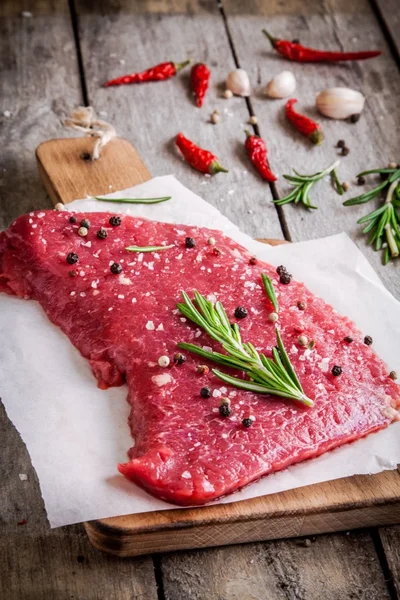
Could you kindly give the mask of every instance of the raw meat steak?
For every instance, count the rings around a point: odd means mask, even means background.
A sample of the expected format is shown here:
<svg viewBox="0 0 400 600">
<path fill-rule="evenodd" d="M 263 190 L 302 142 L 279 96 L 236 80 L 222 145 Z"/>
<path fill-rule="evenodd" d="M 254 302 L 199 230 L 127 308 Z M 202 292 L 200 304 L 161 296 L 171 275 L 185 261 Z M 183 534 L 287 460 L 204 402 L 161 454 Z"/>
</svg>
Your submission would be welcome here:
<svg viewBox="0 0 400 600">
<path fill-rule="evenodd" d="M 155 222 L 124 216 L 120 225 L 112 226 L 107 213 L 75 214 L 76 222 L 70 223 L 71 212 L 42 211 L 20 217 L 9 229 L 0 235 L 0 291 L 39 301 L 53 323 L 59 326 L 90 363 L 101 389 L 127 381 L 131 406 L 130 423 L 135 443 L 127 463 L 119 465 L 120 472 L 156 496 L 180 505 L 198 505 L 232 492 L 263 476 L 381 429 L 398 417 L 399 387 L 389 378 L 387 367 L 364 342 L 364 336 L 348 318 L 340 316 L 321 299 L 314 296 L 300 283 L 293 280 L 287 285 L 280 283 L 274 267 L 263 263 L 251 264 L 246 250 L 217 231 Z M 279 326 L 283 340 L 306 394 L 316 402 L 312 409 L 275 396 L 259 395 L 226 386 L 211 373 L 198 374 L 196 368 L 203 360 L 187 352 L 184 364 L 173 363 L 178 343 L 185 340 L 221 351 L 220 346 L 182 316 L 176 308 L 184 288 L 191 296 L 194 289 L 214 300 L 222 301 L 231 320 L 240 324 L 243 339 L 251 342 L 268 356 L 276 342 L 273 324 L 267 319 L 272 308 L 261 285 L 261 272 L 266 272 L 273 280 L 280 306 Z M 145 246 L 173 244 L 171 249 L 149 253 L 129 253 L 124 249 L 129 245 Z M 224 419 L 219 413 L 220 396 L 230 397 L 232 414 Z M 297 341 L 300 332 L 316 342 L 313 350 L 301 347 Z M 87 237 L 78 236 L 79 223 L 84 218 L 91 222 Z M 237 306 L 246 307 L 248 316 L 239 320 L 233 316 Z M 159 367 L 158 358 L 168 356 L 171 362 L 168 367 Z M 242 420 L 250 415 L 256 418 L 248 429 L 242 425 Z M 334 377 L 330 372 L 334 365 L 342 366 L 342 375 Z M 210 387 L 211 398 L 200 397 L 202 387 Z M 71 253 L 77 254 L 78 262 L 69 265 L 67 257 Z M 109 235 L 102 240 L 95 234 L 103 227 Z M 195 238 L 195 247 L 186 247 L 185 237 Z M 216 240 L 216 247 L 206 243 L 211 236 Z M 298 308 L 299 301 L 305 303 L 304 311 Z M 354 338 L 352 344 L 343 339 L 347 336 Z"/>
</svg>

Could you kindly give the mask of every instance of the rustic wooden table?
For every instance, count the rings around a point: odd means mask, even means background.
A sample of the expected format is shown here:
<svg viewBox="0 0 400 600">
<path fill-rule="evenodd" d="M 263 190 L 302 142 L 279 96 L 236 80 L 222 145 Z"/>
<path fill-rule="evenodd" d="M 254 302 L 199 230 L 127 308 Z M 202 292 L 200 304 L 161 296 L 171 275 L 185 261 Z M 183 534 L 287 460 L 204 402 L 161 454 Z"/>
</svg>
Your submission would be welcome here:
<svg viewBox="0 0 400 600">
<path fill-rule="evenodd" d="M 101 115 L 115 125 L 120 135 L 132 141 L 154 176 L 173 172 L 184 184 L 207 199 L 252 236 L 283 238 L 294 241 L 346 231 L 363 251 L 394 295 L 400 298 L 399 263 L 382 268 L 379 256 L 366 246 L 356 221 L 364 209 L 344 209 L 336 195 L 316 190 L 316 201 L 322 208 L 310 215 L 291 206 L 278 211 L 271 202 L 271 190 L 252 173 L 242 150 L 242 130 L 251 113 L 257 114 L 260 133 L 268 139 L 272 167 L 281 175 L 294 166 L 312 172 L 333 160 L 337 152 L 333 146 L 339 138 L 345 139 L 351 151 L 340 166 L 341 179 L 353 182 L 357 171 L 399 159 L 399 53 L 400 24 L 397 0 L 269 0 L 154 0 L 89 2 L 85 0 L 3 0 L 0 6 L 0 121 L 2 146 L 0 172 L 0 229 L 8 225 L 17 215 L 30 210 L 50 206 L 36 172 L 34 149 L 43 140 L 64 135 L 59 120 L 78 104 L 93 104 Z M 389 527 L 320 536 L 311 540 L 296 539 L 122 560 L 92 550 L 81 525 L 49 530 L 36 476 L 23 442 L 1 408 L 0 597 L 5 600 L 92 600 L 96 599 L 241 600 L 398 599 L 400 594 L 400 527 Z M 260 90 L 270 77 L 286 67 L 296 74 L 301 102 L 312 114 L 315 92 L 324 87 L 339 85 L 362 89 L 367 98 L 366 110 L 358 124 L 323 121 L 327 139 L 322 147 L 311 148 L 284 123 L 281 102 L 266 101 Z M 175 81 L 145 86 L 105 89 L 100 86 L 106 78 L 168 59 L 179 61 L 189 57 L 208 62 L 213 72 L 212 85 L 202 112 L 192 106 L 185 72 Z M 336 65 L 289 65 L 272 52 L 260 29 L 264 25 L 281 37 L 299 38 L 309 46 L 338 48 L 382 48 L 385 55 L 371 62 Z M 210 179 L 193 172 L 177 158 L 171 141 L 179 129 L 216 152 L 231 173 Z M 255 90 L 249 101 L 238 98 L 228 101 L 221 98 L 221 83 L 236 63 L 248 71 Z M 210 112 L 217 107 L 221 112 L 221 123 L 216 126 L 206 123 Z M 27 473 L 28 480 L 20 481 L 19 473 Z M 285 192 L 281 179 L 277 193 Z"/>
</svg>

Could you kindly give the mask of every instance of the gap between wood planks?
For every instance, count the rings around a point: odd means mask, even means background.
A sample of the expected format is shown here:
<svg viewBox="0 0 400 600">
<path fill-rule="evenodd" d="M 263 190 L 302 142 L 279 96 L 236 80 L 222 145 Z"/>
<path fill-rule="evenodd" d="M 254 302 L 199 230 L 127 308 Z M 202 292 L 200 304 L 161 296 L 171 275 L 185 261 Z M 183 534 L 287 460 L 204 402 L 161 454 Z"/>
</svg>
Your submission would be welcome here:
<svg viewBox="0 0 400 600">
<path fill-rule="evenodd" d="M 388 14 L 383 12 L 379 0 L 369 0 L 369 3 L 380 27 L 389 46 L 392 56 L 398 67 L 400 70 L 400 45 L 399 47 L 400 40 L 397 42 L 390 27 L 387 22 L 387 18 Z M 393 3 L 393 9 L 396 9 L 394 2 Z"/>
</svg>

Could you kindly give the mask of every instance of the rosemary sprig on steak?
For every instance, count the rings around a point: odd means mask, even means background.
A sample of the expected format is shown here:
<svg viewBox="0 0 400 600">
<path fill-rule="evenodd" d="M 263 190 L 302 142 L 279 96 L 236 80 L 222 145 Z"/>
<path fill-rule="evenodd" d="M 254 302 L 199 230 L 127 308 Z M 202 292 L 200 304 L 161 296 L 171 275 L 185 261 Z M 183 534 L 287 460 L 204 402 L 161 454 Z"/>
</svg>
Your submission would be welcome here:
<svg viewBox="0 0 400 600">
<path fill-rule="evenodd" d="M 221 344 L 226 354 L 204 350 L 199 346 L 189 343 L 178 343 L 179 347 L 199 355 L 219 364 L 245 372 L 250 379 L 243 379 L 231 376 L 214 368 L 213 373 L 223 381 L 236 387 L 257 393 L 271 394 L 298 401 L 309 407 L 313 406 L 313 401 L 305 395 L 300 382 L 296 374 L 285 349 L 278 329 L 276 328 L 277 347 L 272 348 L 272 358 L 268 358 L 263 354 L 258 352 L 251 342 L 246 343 L 242 341 L 239 326 L 235 323 L 231 324 L 222 303 L 218 301 L 214 304 L 198 292 L 194 291 L 195 305 L 187 294 L 182 291 L 184 303 L 178 303 L 177 307 L 184 316 L 206 331 L 209 336 Z"/>
<path fill-rule="evenodd" d="M 148 198 L 113 198 L 95 197 L 95 199 L 99 201 L 119 203 L 142 204 L 154 204 L 164 202 L 169 200 L 173 197 L 169 196 L 164 197 Z"/>
</svg>

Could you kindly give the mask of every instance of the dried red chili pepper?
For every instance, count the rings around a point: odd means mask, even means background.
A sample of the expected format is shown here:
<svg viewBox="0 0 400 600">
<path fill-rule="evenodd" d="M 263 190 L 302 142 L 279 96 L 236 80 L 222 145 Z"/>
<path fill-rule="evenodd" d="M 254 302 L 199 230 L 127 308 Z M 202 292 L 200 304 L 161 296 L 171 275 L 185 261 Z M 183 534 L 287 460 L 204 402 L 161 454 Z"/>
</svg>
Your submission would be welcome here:
<svg viewBox="0 0 400 600">
<path fill-rule="evenodd" d="M 256 135 L 252 135 L 249 131 L 245 130 L 246 138 L 245 143 L 245 147 L 252 163 L 263 179 L 269 182 L 273 182 L 277 180 L 277 177 L 271 172 L 267 157 L 267 148 L 263 139 Z"/>
<path fill-rule="evenodd" d="M 324 136 L 320 125 L 308 117 L 299 113 L 294 110 L 293 106 L 297 101 L 297 99 L 289 99 L 286 104 L 285 111 L 286 109 L 286 115 L 291 124 L 302 134 L 307 137 L 314 144 L 319 144 L 324 140 Z"/>
<path fill-rule="evenodd" d="M 203 63 L 197 63 L 192 67 L 191 72 L 191 85 L 196 97 L 196 103 L 198 107 L 202 106 L 205 95 L 208 88 L 211 73 L 207 66 Z"/>
<path fill-rule="evenodd" d="M 129 74 L 107 81 L 104 85 L 104 87 L 147 82 L 165 80 L 176 75 L 179 71 L 189 64 L 192 61 L 188 60 L 181 63 L 167 62 L 161 63 L 142 72 Z"/>
<path fill-rule="evenodd" d="M 290 60 L 301 62 L 334 62 L 356 60 L 362 60 L 376 57 L 380 55 L 381 51 L 342 52 L 330 51 L 322 51 L 305 47 L 298 43 L 285 40 L 279 39 L 271 35 L 267 30 L 263 29 L 263 33 L 267 36 L 275 50 L 282 55 Z"/>
<path fill-rule="evenodd" d="M 176 144 L 182 153 L 186 161 L 194 168 L 202 173 L 215 174 L 219 172 L 229 172 L 221 166 L 215 155 L 208 151 L 203 149 L 196 145 L 188 139 L 180 132 L 176 137 Z"/>
</svg>

